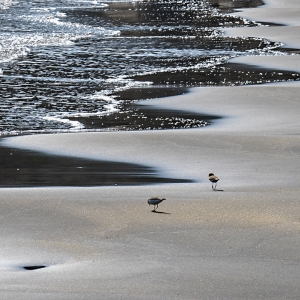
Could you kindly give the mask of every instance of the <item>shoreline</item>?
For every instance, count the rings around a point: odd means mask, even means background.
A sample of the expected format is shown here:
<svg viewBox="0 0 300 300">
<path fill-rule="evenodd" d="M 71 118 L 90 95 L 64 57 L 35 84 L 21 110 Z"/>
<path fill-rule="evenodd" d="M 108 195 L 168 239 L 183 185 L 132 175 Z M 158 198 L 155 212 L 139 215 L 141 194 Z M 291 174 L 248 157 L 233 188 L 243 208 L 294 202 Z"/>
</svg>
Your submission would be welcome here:
<svg viewBox="0 0 300 300">
<path fill-rule="evenodd" d="M 46 299 L 62 298 L 67 299 L 214 299 L 295 299 L 299 297 L 300 268 L 298 250 L 300 226 L 299 175 L 300 137 L 299 101 L 300 81 L 294 82 L 234 87 L 208 87 L 192 88 L 189 94 L 149 100 L 145 104 L 164 109 L 175 108 L 181 110 L 188 108 L 195 113 L 216 114 L 223 117 L 210 126 L 198 129 L 187 129 L 152 131 L 57 134 L 11 137 L 1 140 L 6 146 L 74 157 L 142 164 L 153 167 L 163 176 L 199 180 L 193 183 L 157 184 L 149 186 L 20 188 L 1 188 L 1 208 L 2 246 L 0 272 L 5 281 L 0 284 L 5 299 L 22 299 L 27 292 L 34 300 L 42 296 Z M 288 62 L 297 71 L 299 66 L 296 56 L 277 56 L 273 58 L 249 57 L 246 63 L 270 67 L 283 66 Z M 146 199 L 156 195 L 168 199 L 159 205 L 158 213 L 152 213 Z M 263 28 L 237 29 L 241 34 L 264 35 L 267 29 Z M 208 176 L 209 171 L 220 177 L 217 188 L 224 191 L 212 191 Z M 267 0 L 271 13 L 284 5 L 277 0 Z M 285 7 L 292 6 L 295 15 L 300 9 L 300 3 L 290 0 L 285 2 Z M 280 37 L 281 31 L 270 27 L 268 31 L 270 35 Z M 46 266 L 37 270 L 25 271 L 24 266 Z M 250 8 L 242 13 L 260 14 L 259 7 L 252 12 Z M 296 30 L 291 30 L 295 40 L 299 40 Z M 277 22 L 281 20 L 277 13 Z"/>
<path fill-rule="evenodd" d="M 204 5 L 205 17 L 201 17 L 202 7 L 200 3 L 194 2 L 188 18 L 175 12 L 167 3 L 115 3 L 103 10 L 95 9 L 93 13 L 86 8 L 66 9 L 61 20 L 75 22 L 77 17 L 87 24 L 103 23 L 103 19 L 115 25 L 113 20 L 117 13 L 119 17 L 117 28 L 122 28 L 122 22 L 130 24 L 129 29 L 123 28 L 113 44 L 118 48 L 119 39 L 126 41 L 132 40 L 133 44 L 143 35 L 149 43 L 163 48 L 168 44 L 173 45 L 169 56 L 168 52 L 164 53 L 162 60 L 152 61 L 152 56 L 142 56 L 134 51 L 125 60 L 129 64 L 134 63 L 130 68 L 118 68 L 118 58 L 123 61 L 124 55 L 114 56 L 111 49 L 106 53 L 106 43 L 113 42 L 111 38 L 91 49 L 98 49 L 94 54 L 86 52 L 84 57 L 89 57 L 90 62 L 84 59 L 79 63 L 81 55 L 76 58 L 76 50 L 85 52 L 85 39 L 74 41 L 72 48 L 75 54 L 68 53 L 68 47 L 62 51 L 67 55 L 65 61 L 60 59 L 59 52 L 48 46 L 37 48 L 33 47 L 24 60 L 18 61 L 13 69 L 8 65 L 3 70 L 4 74 L 1 78 L 4 106 L 11 107 L 2 117 L 1 128 L 4 135 L 14 128 L 19 132 L 41 132 L 45 129 L 51 131 L 64 132 L 84 129 L 83 123 L 89 128 L 100 130 L 106 125 L 97 118 L 106 113 L 111 113 L 111 119 L 118 118 L 118 130 L 125 122 L 125 129 L 146 129 L 138 122 L 145 116 L 143 111 L 139 117 L 127 110 L 127 99 L 143 99 L 149 97 L 168 96 L 183 93 L 182 86 L 190 86 L 235 85 L 287 80 L 293 80 L 300 75 L 281 72 L 275 70 L 246 67 L 238 64 L 224 63 L 230 56 L 255 53 L 266 54 L 276 48 L 277 52 L 283 54 L 277 43 L 250 37 L 227 37 L 221 33 L 222 26 L 257 26 L 257 22 L 250 22 L 243 18 L 228 15 L 230 11 L 240 6 L 255 7 L 262 4 L 262 0 L 220 1 L 210 0 L 210 5 Z M 165 20 L 159 10 L 161 9 L 170 16 L 175 14 L 178 21 L 192 25 L 176 28 L 176 22 L 168 28 L 162 28 L 159 24 Z M 114 80 L 113 85 L 121 85 L 113 92 L 110 88 L 110 79 L 106 83 L 106 75 L 100 80 L 107 70 L 113 77 L 123 71 L 127 74 L 125 81 Z M 139 80 L 143 89 L 130 89 L 127 93 L 119 89 L 132 86 L 133 80 L 139 88 Z M 112 68 L 101 69 L 107 58 L 113 58 L 110 64 Z M 135 25 L 142 21 L 143 29 L 132 30 L 131 25 Z M 29 15 L 38 17 L 39 10 L 28 10 Z M 152 64 L 156 65 L 154 74 L 145 70 Z M 191 55 L 185 55 L 187 42 L 192 50 Z M 148 9 L 149 16 L 143 21 L 143 9 Z M 143 22 L 149 22 L 150 26 L 158 24 L 149 31 Z M 99 43 L 98 39 L 88 39 L 90 44 Z M 150 21 L 152 15 L 156 11 L 157 16 L 156 21 Z M 105 56 L 97 56 L 97 51 L 104 51 Z M 50 8 L 48 18 L 55 18 Z M 150 88 L 146 88 L 148 81 L 154 83 Z M 141 57 L 145 64 L 136 63 Z M 214 7 L 218 7 L 223 13 L 216 12 Z M 111 125 L 111 120 L 108 116 L 105 120 Z M 165 84 L 169 84 L 168 88 L 160 88 Z M 126 72 L 134 69 L 141 71 Z M 154 53 L 163 53 L 154 49 Z M 120 109 L 120 114 L 113 114 Z M 202 30 L 195 29 L 194 24 Z M 168 120 L 162 116 L 163 122 Z M 86 122 L 78 122 L 84 118 Z M 192 68 L 196 63 L 197 69 Z M 91 69 L 87 65 L 94 65 Z M 83 73 L 79 70 L 86 69 Z M 186 35 L 192 38 L 186 39 Z"/>
<path fill-rule="evenodd" d="M 219 170 L 224 177 L 235 178 L 235 186 L 246 186 L 251 185 L 260 186 L 265 174 L 272 171 L 271 185 L 286 184 L 282 179 L 282 174 L 277 172 L 277 157 L 287 155 L 286 159 L 282 159 L 281 164 L 285 161 L 285 169 L 290 165 L 289 161 L 297 159 L 297 145 L 299 141 L 299 124 L 296 98 L 300 87 L 300 82 L 294 83 L 252 86 L 230 87 L 198 88 L 192 90 L 188 95 L 148 100 L 146 105 L 152 105 L 158 108 L 167 109 L 174 106 L 181 110 L 187 106 L 194 112 L 200 111 L 210 113 L 217 110 L 224 117 L 216 121 L 213 125 L 199 129 L 186 129 L 151 131 L 127 131 L 95 133 L 78 133 L 12 137 L 1 142 L 6 146 L 39 151 L 53 155 L 79 157 L 90 159 L 128 163 L 136 163 L 153 167 L 159 171 L 160 176 L 172 178 L 183 178 L 194 181 L 206 182 L 207 173 L 203 170 Z M 231 172 L 233 168 L 242 171 L 243 176 L 238 178 Z M 290 166 L 289 174 L 297 173 L 298 163 Z M 243 179 L 248 171 L 248 183 Z M 249 164 L 249 161 L 256 162 L 257 166 Z M 268 100 L 268 95 L 278 95 Z M 241 162 L 236 159 L 244 156 Z M 270 152 L 270 158 L 265 156 Z M 270 179 L 265 179 L 266 185 Z M 225 102 L 226 106 L 221 106 Z"/>
</svg>

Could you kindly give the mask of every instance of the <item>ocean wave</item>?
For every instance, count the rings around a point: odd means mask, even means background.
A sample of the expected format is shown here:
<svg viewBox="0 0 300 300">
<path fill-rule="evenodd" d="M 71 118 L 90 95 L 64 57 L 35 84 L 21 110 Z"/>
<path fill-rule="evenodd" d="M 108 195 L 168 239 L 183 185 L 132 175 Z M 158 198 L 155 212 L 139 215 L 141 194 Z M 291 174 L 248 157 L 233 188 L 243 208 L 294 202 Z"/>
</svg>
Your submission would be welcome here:
<svg viewBox="0 0 300 300">
<path fill-rule="evenodd" d="M 141 113 L 132 108 L 133 101 L 179 93 L 190 86 L 251 84 L 294 78 L 298 75 L 288 74 L 284 75 L 274 72 L 249 71 L 230 69 L 226 63 L 229 58 L 244 55 L 284 55 L 279 51 L 280 43 L 273 43 L 266 40 L 244 37 L 225 37 L 222 33 L 223 26 L 259 26 L 259 24 L 236 17 L 222 14 L 207 1 L 189 0 L 138 1 L 84 0 L 24 0 L 6 1 L 0 0 L 0 76 L 2 100 L 0 104 L 0 133 L 33 132 L 55 132 L 105 129 L 101 119 L 106 118 L 115 129 L 115 117 L 123 115 L 120 127 L 127 122 L 127 108 L 131 113 L 132 119 L 139 124 L 149 111 Z M 159 129 L 164 119 L 157 119 L 151 116 Z M 205 124 L 196 120 L 191 126 Z M 178 121 L 169 116 L 174 124 Z M 175 116 L 181 120 L 183 116 Z"/>
<path fill-rule="evenodd" d="M 65 22 L 64 19 L 66 14 L 61 12 L 56 8 L 47 7 L 43 8 L 31 8 L 22 14 L 16 14 L 15 9 L 1 17 L 6 27 L 12 25 L 17 28 L 12 32 L 0 32 L 0 63 L 8 62 L 26 56 L 33 47 L 46 46 L 60 46 L 72 45 L 74 41 L 96 35 L 111 36 L 119 35 L 121 33 L 117 30 L 108 30 L 101 27 L 97 27 L 89 26 L 77 23 Z M 2 7 L 8 8 L 8 4 L 6 0 Z"/>
</svg>

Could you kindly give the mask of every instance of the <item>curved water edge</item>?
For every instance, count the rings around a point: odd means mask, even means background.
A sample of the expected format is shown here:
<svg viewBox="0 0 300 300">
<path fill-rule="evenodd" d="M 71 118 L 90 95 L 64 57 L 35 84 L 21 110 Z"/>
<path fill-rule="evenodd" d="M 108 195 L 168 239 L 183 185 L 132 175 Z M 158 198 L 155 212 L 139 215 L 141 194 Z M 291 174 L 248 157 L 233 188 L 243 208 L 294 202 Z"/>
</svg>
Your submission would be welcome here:
<svg viewBox="0 0 300 300">
<path fill-rule="evenodd" d="M 2 29 L 0 29 L 1 92 L 3 101 L 0 106 L 0 131 L 2 135 L 10 134 L 94 130 L 120 130 L 184 128 L 184 123 L 188 122 L 196 127 L 206 126 L 214 119 L 204 120 L 197 118 L 186 118 L 178 111 L 173 119 L 169 117 L 157 116 L 159 124 L 150 125 L 153 120 L 138 105 L 138 100 L 185 92 L 191 87 L 198 86 L 255 84 L 299 79 L 298 73 L 270 70 L 256 70 L 226 63 L 229 58 L 244 55 L 287 55 L 286 50 L 280 49 L 280 44 L 261 39 L 222 36 L 222 28 L 240 26 L 262 26 L 259 24 L 226 14 L 236 8 L 261 5 L 263 1 L 180 1 L 134 1 L 65 1 L 63 7 L 60 1 L 45 1 L 42 8 L 39 1 L 18 1 L 4 1 L 0 9 Z M 148 120 L 147 124 L 140 125 L 139 119 Z M 139 98 L 135 98 L 138 90 Z M 162 115 L 170 114 L 162 111 Z M 112 120 L 116 121 L 114 127 Z"/>
</svg>

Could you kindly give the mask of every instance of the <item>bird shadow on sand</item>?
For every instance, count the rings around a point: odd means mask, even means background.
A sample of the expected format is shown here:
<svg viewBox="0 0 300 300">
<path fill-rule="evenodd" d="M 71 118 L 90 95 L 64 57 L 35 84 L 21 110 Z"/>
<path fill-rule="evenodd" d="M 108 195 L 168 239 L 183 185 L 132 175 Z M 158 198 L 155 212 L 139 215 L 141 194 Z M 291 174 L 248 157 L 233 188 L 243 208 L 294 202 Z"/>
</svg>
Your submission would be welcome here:
<svg viewBox="0 0 300 300">
<path fill-rule="evenodd" d="M 159 214 L 165 214 L 169 215 L 172 213 L 170 213 L 159 211 L 152 210 L 151 212 Z"/>
<path fill-rule="evenodd" d="M 223 192 L 225 190 L 221 189 L 213 189 L 213 191 L 219 192 Z"/>
</svg>

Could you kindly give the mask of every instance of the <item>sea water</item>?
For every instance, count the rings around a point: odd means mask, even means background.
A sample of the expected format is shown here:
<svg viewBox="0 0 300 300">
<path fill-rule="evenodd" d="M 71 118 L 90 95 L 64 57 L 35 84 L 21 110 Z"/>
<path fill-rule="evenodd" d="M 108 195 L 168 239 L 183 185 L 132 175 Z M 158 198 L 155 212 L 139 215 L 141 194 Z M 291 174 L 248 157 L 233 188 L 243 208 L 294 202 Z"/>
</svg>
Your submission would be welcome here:
<svg viewBox="0 0 300 300">
<path fill-rule="evenodd" d="M 296 73 L 245 69 L 240 66 L 233 66 L 226 63 L 229 58 L 245 55 L 289 55 L 280 50 L 281 44 L 262 39 L 224 36 L 222 29 L 226 27 L 257 26 L 266 26 L 228 14 L 238 7 L 261 5 L 262 1 L 172 0 L 145 1 L 69 0 L 27 0 L 0 0 L 0 135 L 28 133 L 115 129 L 120 130 L 180 128 L 200 127 L 207 125 L 209 121 L 190 115 L 169 112 L 160 114 L 153 111 L 144 111 L 135 104 L 138 100 L 181 93 L 194 86 L 229 85 L 253 84 L 274 81 L 296 80 L 300 77 Z M 140 119 L 148 119 L 145 125 L 141 125 Z"/>
</svg>

